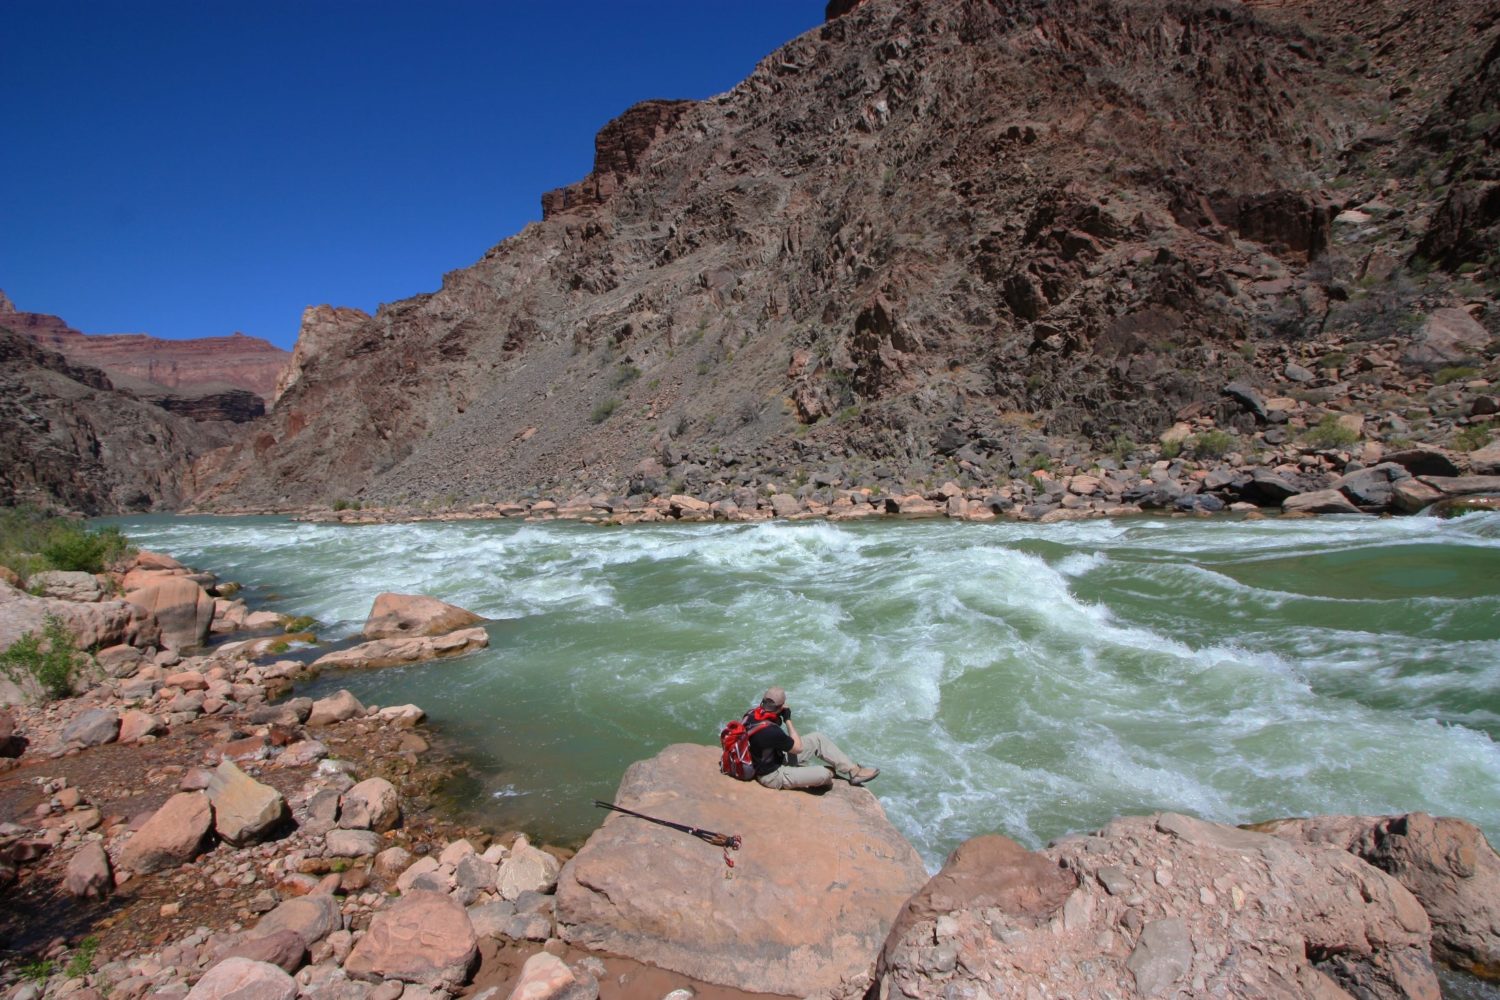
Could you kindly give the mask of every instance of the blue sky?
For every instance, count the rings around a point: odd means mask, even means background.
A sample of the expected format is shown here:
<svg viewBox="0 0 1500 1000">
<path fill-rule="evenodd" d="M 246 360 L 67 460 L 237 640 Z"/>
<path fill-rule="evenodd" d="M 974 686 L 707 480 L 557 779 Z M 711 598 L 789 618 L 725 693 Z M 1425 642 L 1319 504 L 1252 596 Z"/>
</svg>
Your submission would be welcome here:
<svg viewBox="0 0 1500 1000">
<path fill-rule="evenodd" d="M 238 330 L 291 347 L 303 307 L 324 302 L 365 308 L 437 288 L 443 272 L 469 265 L 491 246 L 540 217 L 540 195 L 589 172 L 597 128 L 637 101 L 652 98 L 704 98 L 731 88 L 776 47 L 822 22 L 824 0 L 675 0 L 544 3 L 351 0 L 157 2 L 153 0 L 11 0 L 5 7 L 0 96 L 0 285 L 22 310 L 55 313 L 86 333 L 141 332 L 172 338 L 221 335 Z"/>
</svg>

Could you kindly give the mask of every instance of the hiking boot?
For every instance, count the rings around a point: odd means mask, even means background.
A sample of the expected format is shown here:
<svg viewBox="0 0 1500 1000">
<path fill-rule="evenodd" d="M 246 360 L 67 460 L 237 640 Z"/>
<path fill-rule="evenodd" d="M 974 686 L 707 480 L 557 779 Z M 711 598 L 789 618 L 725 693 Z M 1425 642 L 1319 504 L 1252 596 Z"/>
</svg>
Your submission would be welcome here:
<svg viewBox="0 0 1500 1000">
<path fill-rule="evenodd" d="M 879 768 L 867 767 L 859 767 L 848 778 L 849 783 L 854 786 L 861 786 L 876 778 L 880 773 Z"/>
</svg>

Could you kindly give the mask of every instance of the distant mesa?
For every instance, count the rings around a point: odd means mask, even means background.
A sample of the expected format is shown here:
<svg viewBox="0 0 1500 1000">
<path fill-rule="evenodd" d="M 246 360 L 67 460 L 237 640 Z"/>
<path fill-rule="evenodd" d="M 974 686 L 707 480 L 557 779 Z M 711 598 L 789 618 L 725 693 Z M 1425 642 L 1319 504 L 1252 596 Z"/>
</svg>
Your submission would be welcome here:
<svg viewBox="0 0 1500 1000">
<path fill-rule="evenodd" d="M 169 410 L 199 420 L 247 421 L 263 415 L 275 396 L 277 382 L 292 355 L 262 339 L 236 332 L 229 336 L 168 340 L 141 334 L 84 334 L 54 315 L 21 311 L 0 291 L 0 324 L 24 335 L 42 347 L 59 352 L 73 362 L 103 370 L 115 387 Z"/>
</svg>

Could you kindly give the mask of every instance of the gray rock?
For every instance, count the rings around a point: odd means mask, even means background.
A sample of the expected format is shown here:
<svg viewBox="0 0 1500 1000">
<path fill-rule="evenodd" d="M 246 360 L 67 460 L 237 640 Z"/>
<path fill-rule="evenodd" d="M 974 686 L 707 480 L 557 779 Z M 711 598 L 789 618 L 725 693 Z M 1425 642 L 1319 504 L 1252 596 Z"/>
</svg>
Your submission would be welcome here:
<svg viewBox="0 0 1500 1000">
<path fill-rule="evenodd" d="M 1145 925 L 1138 943 L 1125 964 L 1134 975 L 1138 992 L 1148 997 L 1163 993 L 1186 974 L 1192 963 L 1193 951 L 1185 922 L 1175 918 L 1166 918 L 1153 921 Z"/>
<path fill-rule="evenodd" d="M 215 828 L 222 838 L 232 844 L 241 845 L 255 842 L 273 834 L 286 820 L 288 811 L 284 798 L 277 790 L 248 776 L 232 760 L 223 760 L 211 775 L 207 791 L 215 812 Z"/>
<path fill-rule="evenodd" d="M 64 887 L 72 896 L 100 898 L 113 888 L 113 871 L 106 853 L 101 843 L 92 841 L 78 850 L 69 862 L 64 881 Z"/>
<path fill-rule="evenodd" d="M 1386 462 L 1375 466 L 1346 474 L 1332 483 L 1332 488 L 1340 490 L 1353 502 L 1360 506 L 1383 510 L 1392 506 L 1394 499 L 1394 483 L 1400 480 L 1411 478 L 1411 473 L 1399 463 Z"/>
<path fill-rule="evenodd" d="M 99 708 L 85 711 L 65 725 L 61 733 L 61 739 L 65 744 L 76 743 L 86 747 L 96 746 L 112 742 L 117 738 L 120 726 L 119 716 L 113 709 Z"/>
<path fill-rule="evenodd" d="M 337 898 L 325 893 L 316 893 L 308 896 L 297 897 L 284 901 L 274 910 L 267 914 L 247 933 L 247 937 L 262 937 L 285 930 L 295 931 L 309 948 L 341 926 L 341 910 Z"/>
<path fill-rule="evenodd" d="M 492 903 L 482 904 L 469 907 L 467 911 L 476 934 L 480 937 L 504 937 L 509 920 L 516 915 L 516 907 L 511 903 L 504 900 Z"/>
<path fill-rule="evenodd" d="M 1282 503 L 1282 509 L 1287 512 L 1297 512 L 1327 514 L 1347 513 L 1356 514 L 1362 513 L 1344 494 L 1335 489 L 1326 489 L 1299 494 L 1288 498 Z"/>
<path fill-rule="evenodd" d="M 338 857 L 363 857 L 375 855 L 381 848 L 381 837 L 372 831 L 335 829 L 329 831 L 325 840 L 326 853 Z"/>
</svg>

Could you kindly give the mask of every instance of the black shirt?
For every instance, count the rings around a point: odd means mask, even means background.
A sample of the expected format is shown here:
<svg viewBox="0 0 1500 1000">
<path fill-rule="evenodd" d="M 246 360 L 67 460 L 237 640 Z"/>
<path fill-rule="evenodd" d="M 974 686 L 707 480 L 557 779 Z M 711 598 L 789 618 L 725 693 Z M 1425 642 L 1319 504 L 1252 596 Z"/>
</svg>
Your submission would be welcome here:
<svg viewBox="0 0 1500 1000">
<path fill-rule="evenodd" d="M 749 740 L 756 777 L 775 771 L 784 763 L 786 753 L 790 752 L 794 744 L 792 737 L 778 724 L 765 725 L 750 735 Z M 747 728 L 753 729 L 761 723 L 749 717 L 746 721 Z"/>
</svg>

